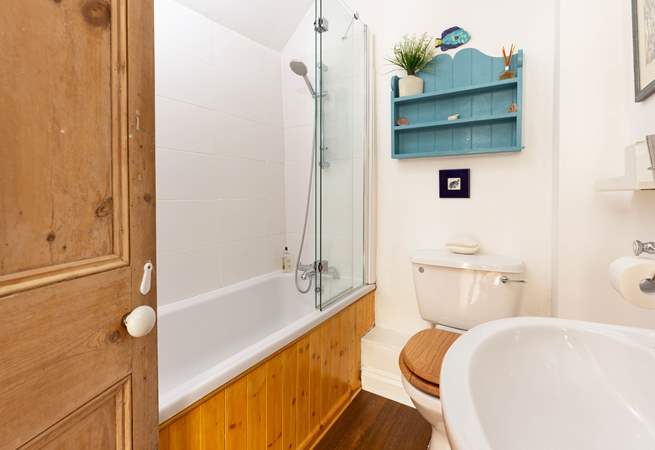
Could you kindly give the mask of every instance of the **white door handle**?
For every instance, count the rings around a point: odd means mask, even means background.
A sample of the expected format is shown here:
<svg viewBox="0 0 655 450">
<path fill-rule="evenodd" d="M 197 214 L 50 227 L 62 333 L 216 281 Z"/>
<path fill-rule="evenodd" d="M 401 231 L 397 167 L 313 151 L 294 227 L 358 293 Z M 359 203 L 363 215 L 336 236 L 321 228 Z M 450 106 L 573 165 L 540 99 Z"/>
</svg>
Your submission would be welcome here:
<svg viewBox="0 0 655 450">
<path fill-rule="evenodd" d="M 156 312 L 151 306 L 143 305 L 136 308 L 123 319 L 123 323 L 131 337 L 142 337 L 147 335 L 153 328 L 156 322 Z"/>
</svg>

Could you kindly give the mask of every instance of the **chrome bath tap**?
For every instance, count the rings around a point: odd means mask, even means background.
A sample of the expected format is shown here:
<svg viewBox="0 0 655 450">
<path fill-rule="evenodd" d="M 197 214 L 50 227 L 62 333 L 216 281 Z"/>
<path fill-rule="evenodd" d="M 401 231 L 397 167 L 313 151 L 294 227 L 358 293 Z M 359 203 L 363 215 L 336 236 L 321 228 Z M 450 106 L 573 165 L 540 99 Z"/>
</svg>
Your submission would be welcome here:
<svg viewBox="0 0 655 450">
<path fill-rule="evenodd" d="M 329 271 L 328 260 L 322 260 L 309 264 L 300 264 L 298 267 L 298 271 L 301 273 L 300 278 L 303 280 L 313 277 L 318 273 L 328 273 Z"/>
<path fill-rule="evenodd" d="M 301 264 L 298 266 L 298 270 L 300 273 L 300 277 L 303 281 L 314 276 L 315 274 L 314 264 Z"/>
</svg>

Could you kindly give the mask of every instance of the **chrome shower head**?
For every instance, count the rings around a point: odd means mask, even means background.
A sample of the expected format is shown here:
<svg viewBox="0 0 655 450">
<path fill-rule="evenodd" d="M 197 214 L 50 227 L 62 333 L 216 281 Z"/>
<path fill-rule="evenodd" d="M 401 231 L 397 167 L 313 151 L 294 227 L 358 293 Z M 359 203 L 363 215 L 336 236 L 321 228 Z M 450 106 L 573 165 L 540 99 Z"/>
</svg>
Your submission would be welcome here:
<svg viewBox="0 0 655 450">
<path fill-rule="evenodd" d="M 303 77 L 307 75 L 308 71 L 307 67 L 304 62 L 297 60 L 292 60 L 289 64 L 290 69 L 297 75 L 301 76 Z"/>
<path fill-rule="evenodd" d="M 291 60 L 289 64 L 290 69 L 297 75 L 303 78 L 312 96 L 316 96 L 316 93 L 307 75 L 308 71 L 307 67 L 303 61 L 297 60 Z"/>
</svg>

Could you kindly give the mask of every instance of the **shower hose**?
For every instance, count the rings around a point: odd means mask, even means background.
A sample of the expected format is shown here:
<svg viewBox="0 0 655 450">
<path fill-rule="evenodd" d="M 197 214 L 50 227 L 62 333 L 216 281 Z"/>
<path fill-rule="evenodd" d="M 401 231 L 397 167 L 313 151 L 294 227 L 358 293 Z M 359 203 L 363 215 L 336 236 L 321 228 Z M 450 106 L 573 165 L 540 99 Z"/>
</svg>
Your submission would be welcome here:
<svg viewBox="0 0 655 450">
<path fill-rule="evenodd" d="M 314 132 L 312 146 L 311 160 L 309 182 L 307 192 L 306 207 L 305 209 L 304 222 L 296 264 L 294 280 L 296 288 L 300 293 L 304 294 L 310 291 L 312 284 L 312 276 L 308 277 L 308 282 L 306 288 L 303 289 L 300 285 L 299 276 L 299 267 L 301 264 L 301 259 L 306 236 L 306 232 L 308 223 L 311 199 L 311 195 L 313 183 L 313 178 L 316 154 L 316 120 L 314 120 Z"/>
</svg>

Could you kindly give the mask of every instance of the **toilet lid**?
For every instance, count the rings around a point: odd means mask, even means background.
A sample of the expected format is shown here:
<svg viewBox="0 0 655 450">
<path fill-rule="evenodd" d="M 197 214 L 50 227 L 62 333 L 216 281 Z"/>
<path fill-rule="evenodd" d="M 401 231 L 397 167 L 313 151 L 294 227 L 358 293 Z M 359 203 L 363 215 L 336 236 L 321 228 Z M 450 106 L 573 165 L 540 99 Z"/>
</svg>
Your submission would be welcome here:
<svg viewBox="0 0 655 450">
<path fill-rule="evenodd" d="M 401 353 L 399 360 L 400 369 L 407 380 L 415 387 L 431 395 L 439 396 L 440 372 L 444 356 L 450 347 L 461 334 L 435 329 L 427 329 L 415 334 L 406 344 Z"/>
</svg>

